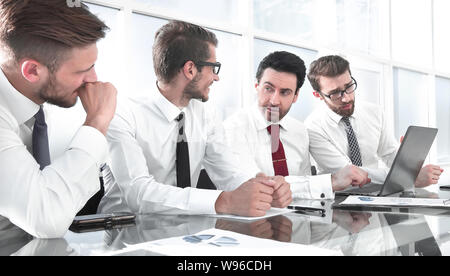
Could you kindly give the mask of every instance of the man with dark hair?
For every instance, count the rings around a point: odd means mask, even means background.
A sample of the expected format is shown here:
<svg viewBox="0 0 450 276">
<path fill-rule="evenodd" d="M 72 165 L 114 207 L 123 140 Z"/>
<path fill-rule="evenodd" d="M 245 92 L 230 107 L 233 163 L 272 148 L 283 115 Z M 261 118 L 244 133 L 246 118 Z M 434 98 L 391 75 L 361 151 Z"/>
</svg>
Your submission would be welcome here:
<svg viewBox="0 0 450 276">
<path fill-rule="evenodd" d="M 383 183 L 387 175 L 388 169 L 392 164 L 398 150 L 399 146 L 393 134 L 392 129 L 381 107 L 366 102 L 360 101 L 358 105 L 355 104 L 355 93 L 358 85 L 351 73 L 349 62 L 340 56 L 331 55 L 319 58 L 311 64 L 308 76 L 316 97 L 326 104 L 310 115 L 306 121 L 310 138 L 310 151 L 322 172 L 334 172 L 349 164 L 353 164 L 368 172 L 371 179 L 378 183 Z M 443 170 L 439 166 L 429 165 L 422 168 L 415 182 L 415 187 L 424 187 L 437 183 Z M 379 168 L 379 160 L 383 161 L 386 166 L 385 168 Z"/>
<path fill-rule="evenodd" d="M 99 210 L 130 210 L 136 213 L 212 214 L 221 213 L 248 216 L 263 216 L 271 208 L 273 191 L 279 183 L 262 176 L 255 177 L 259 171 L 250 171 L 242 172 L 226 146 L 222 143 L 217 117 L 212 109 L 205 103 L 209 99 L 210 86 L 219 79 L 220 64 L 216 59 L 217 39 L 213 33 L 199 26 L 179 21 L 171 21 L 160 29 L 156 34 L 153 50 L 153 58 L 157 81 L 149 98 L 131 100 L 119 106 L 107 135 L 112 161 L 112 170 L 117 182 L 106 186 L 107 191 Z M 203 166 L 219 190 L 204 190 L 196 188 L 200 173 Z M 273 204 L 276 208 L 287 206 Z"/>
<path fill-rule="evenodd" d="M 216 47 L 218 46 L 218 41 L 214 33 L 208 31 L 195 25 L 190 24 L 186 22 L 175 21 L 168 24 L 159 29 L 155 36 L 155 38 L 159 41 L 153 45 L 153 61 L 156 75 L 159 80 L 168 83 L 174 78 L 179 71 L 180 67 L 185 61 L 192 60 L 198 61 L 197 62 L 196 66 L 201 69 L 205 66 L 197 63 L 203 60 L 210 58 L 209 45 Z"/>
<path fill-rule="evenodd" d="M 290 189 L 294 198 L 301 198 L 326 199 L 334 198 L 334 192 L 343 190 L 352 185 L 362 186 L 368 182 L 367 173 L 354 166 L 348 166 L 332 176 L 328 175 L 311 176 L 311 167 L 309 151 L 309 140 L 306 128 L 302 123 L 288 115 L 290 108 L 298 99 L 300 89 L 304 83 L 306 75 L 306 68 L 302 59 L 290 52 L 274 52 L 265 57 L 258 67 L 255 86 L 258 98 L 258 103 L 252 107 L 241 111 L 229 118 L 224 123 L 225 135 L 227 143 L 237 157 L 244 169 L 251 171 L 261 171 L 286 184 L 280 187 L 280 198 L 274 193 L 274 199 L 284 202 L 283 195 Z"/>
<path fill-rule="evenodd" d="M 100 189 L 99 178 L 100 165 L 105 163 L 108 152 L 105 135 L 115 111 L 116 103 L 116 90 L 111 84 L 98 82 L 94 67 L 97 57 L 97 41 L 105 36 L 106 26 L 84 6 L 69 8 L 64 0 L 0 0 L 0 68 L 0 215 L 6 218 L 35 237 L 44 238 L 58 238 L 64 235 L 77 213 L 92 196 Z M 79 96 L 87 115 L 85 123 L 75 135 L 67 151 L 62 156 L 50 156 L 47 129 L 43 104 L 48 103 L 67 108 L 74 106 Z"/>
</svg>

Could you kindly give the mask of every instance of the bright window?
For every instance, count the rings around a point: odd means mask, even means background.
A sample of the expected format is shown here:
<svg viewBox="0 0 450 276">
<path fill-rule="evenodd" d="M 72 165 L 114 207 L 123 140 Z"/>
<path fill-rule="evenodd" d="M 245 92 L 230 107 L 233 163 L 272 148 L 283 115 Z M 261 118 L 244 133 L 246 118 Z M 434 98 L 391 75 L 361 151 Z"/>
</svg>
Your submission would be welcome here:
<svg viewBox="0 0 450 276">
<path fill-rule="evenodd" d="M 439 130 L 437 138 L 437 144 L 438 162 L 450 162 L 450 79 L 438 78 L 436 80 L 436 111 L 438 115 L 437 118 L 437 126 Z"/>
</svg>

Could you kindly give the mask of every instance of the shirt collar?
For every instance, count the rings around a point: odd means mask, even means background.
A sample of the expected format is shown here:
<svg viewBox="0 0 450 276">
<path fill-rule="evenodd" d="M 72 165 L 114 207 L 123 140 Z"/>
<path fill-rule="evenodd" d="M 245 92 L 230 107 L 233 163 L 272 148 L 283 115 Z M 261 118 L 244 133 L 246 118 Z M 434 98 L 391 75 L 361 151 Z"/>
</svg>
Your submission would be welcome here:
<svg viewBox="0 0 450 276">
<path fill-rule="evenodd" d="M 335 125 L 339 124 L 343 117 L 343 116 L 340 115 L 336 113 L 327 106 L 325 102 L 323 108 L 327 109 L 325 110 L 326 113 L 331 120 L 337 124 Z M 351 118 L 355 119 L 358 115 L 358 109 L 356 104 L 354 112 L 349 118 Z"/>
<path fill-rule="evenodd" d="M 19 125 L 24 123 L 32 118 L 39 110 L 40 106 L 32 101 L 16 90 L 8 80 L 2 70 L 0 68 L 0 104 L 7 108 L 8 111 L 14 116 L 17 121 Z"/>
<path fill-rule="evenodd" d="M 186 108 L 183 108 L 182 110 L 168 100 L 159 90 L 158 86 L 156 84 L 156 90 L 155 95 L 154 102 L 157 107 L 165 117 L 169 123 L 170 122 L 171 122 L 178 118 L 181 112 L 186 110 Z"/>
<path fill-rule="evenodd" d="M 267 129 L 267 127 L 274 124 L 274 123 L 270 122 L 265 119 L 263 114 L 262 114 L 260 109 L 258 105 L 256 103 L 252 108 L 252 114 L 255 120 L 255 125 L 258 131 L 262 130 Z M 287 130 L 291 129 L 292 123 L 291 119 L 287 114 L 283 119 L 276 123 L 280 125 L 282 129 Z"/>
</svg>

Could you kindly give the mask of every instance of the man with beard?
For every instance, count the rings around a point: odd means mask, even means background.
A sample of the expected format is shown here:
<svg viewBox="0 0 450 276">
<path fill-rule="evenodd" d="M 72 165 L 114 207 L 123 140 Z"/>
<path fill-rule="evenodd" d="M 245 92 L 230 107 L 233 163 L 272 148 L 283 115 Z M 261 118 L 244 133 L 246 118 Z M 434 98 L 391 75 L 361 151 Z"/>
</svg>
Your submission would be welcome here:
<svg viewBox="0 0 450 276">
<path fill-rule="evenodd" d="M 311 169 L 308 132 L 304 124 L 288 114 L 292 106 L 299 99 L 300 89 L 304 83 L 306 75 L 306 68 L 302 59 L 294 54 L 282 51 L 271 53 L 262 60 L 258 67 L 255 86 L 258 99 L 257 104 L 238 112 L 224 122 L 225 135 L 227 143 L 238 158 L 244 168 L 251 171 L 259 170 L 267 175 L 285 179 L 289 184 L 294 198 L 300 198 L 327 199 L 334 198 L 334 192 L 344 190 L 352 185 L 362 186 L 368 182 L 367 173 L 355 166 L 350 165 L 331 176 L 330 174 L 311 176 Z M 289 189 L 289 185 L 284 188 Z"/>
<path fill-rule="evenodd" d="M 119 105 L 107 135 L 112 161 L 112 172 L 117 182 L 106 184 L 106 194 L 99 207 L 103 212 L 130 210 L 135 213 L 214 214 L 218 213 L 248 216 L 264 216 L 271 206 L 284 208 L 291 202 L 289 193 L 284 202 L 273 202 L 273 194 L 281 184 L 261 175 L 255 178 L 259 171 L 249 171 L 241 172 L 228 149 L 221 141 L 220 124 L 213 110 L 205 102 L 209 99 L 210 86 L 219 79 L 220 64 L 216 59 L 216 49 L 218 42 L 215 34 L 201 27 L 181 21 L 172 21 L 157 30 L 153 47 L 153 61 L 158 83 L 150 88 L 151 92 L 148 98 L 130 100 Z M 219 190 L 205 190 L 196 188 L 200 173 L 203 166 Z"/>
<path fill-rule="evenodd" d="M 0 68 L 0 220 L 6 218 L 33 236 L 41 238 L 58 238 L 64 235 L 77 213 L 92 196 L 100 190 L 99 173 L 101 164 L 106 163 L 107 151 L 106 131 L 115 112 L 116 102 L 116 90 L 111 84 L 98 82 L 94 67 L 97 57 L 97 41 L 105 36 L 106 26 L 83 5 L 77 8 L 69 8 L 64 0 L 36 0 L 30 1 L 0 0 Z M 85 123 L 75 135 L 67 151 L 60 156 L 50 156 L 47 129 L 43 104 L 48 103 L 67 108 L 75 104 L 79 96 L 87 114 Z"/>
<path fill-rule="evenodd" d="M 387 167 L 391 166 L 398 150 L 399 145 L 394 136 L 392 129 L 381 107 L 362 101 L 355 105 L 355 97 L 357 86 L 357 82 L 352 76 L 349 62 L 340 56 L 325 56 L 313 62 L 310 67 L 308 78 L 314 90 L 313 94 L 326 104 L 311 114 L 306 121 L 310 138 L 310 148 L 312 156 L 318 164 L 322 172 L 334 172 L 349 164 L 353 164 L 362 168 L 369 173 L 369 177 L 375 182 L 383 183 L 387 175 L 388 168 L 379 168 L 379 160 L 382 160 Z M 439 166 L 429 165 L 422 168 L 415 182 L 416 187 L 424 187 L 438 183 L 440 176 L 443 171 Z"/>
</svg>

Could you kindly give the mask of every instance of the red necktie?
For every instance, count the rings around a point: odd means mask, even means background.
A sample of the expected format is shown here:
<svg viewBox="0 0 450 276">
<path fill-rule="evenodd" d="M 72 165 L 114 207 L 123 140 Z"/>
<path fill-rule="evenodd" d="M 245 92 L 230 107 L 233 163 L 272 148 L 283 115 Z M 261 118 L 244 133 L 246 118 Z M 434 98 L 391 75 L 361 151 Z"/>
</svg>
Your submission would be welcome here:
<svg viewBox="0 0 450 276">
<path fill-rule="evenodd" d="M 272 154 L 272 158 L 275 175 L 276 176 L 288 176 L 289 174 L 286 159 L 284 148 L 282 142 L 281 144 L 280 135 L 280 125 L 272 125 L 267 128 L 269 133 L 271 136 Z"/>
</svg>

